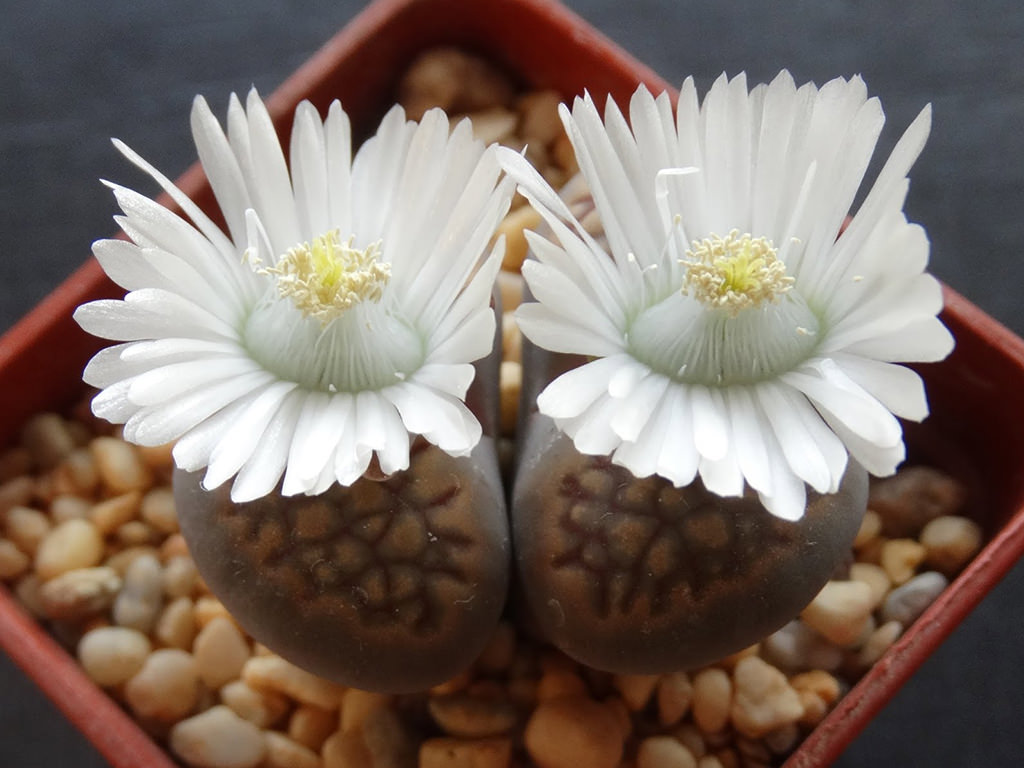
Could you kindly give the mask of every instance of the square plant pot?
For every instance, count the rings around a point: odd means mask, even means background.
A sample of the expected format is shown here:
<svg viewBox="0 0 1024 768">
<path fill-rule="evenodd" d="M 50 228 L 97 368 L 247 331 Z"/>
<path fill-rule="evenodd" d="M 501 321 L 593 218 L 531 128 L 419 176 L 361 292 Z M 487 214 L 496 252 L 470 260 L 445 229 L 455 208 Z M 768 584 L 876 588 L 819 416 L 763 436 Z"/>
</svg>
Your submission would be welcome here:
<svg viewBox="0 0 1024 768">
<path fill-rule="evenodd" d="M 933 414 L 921 425 L 907 425 L 907 437 L 911 462 L 931 464 L 950 472 L 968 486 L 972 501 L 968 513 L 984 528 L 987 544 L 959 576 L 856 685 L 787 760 L 787 768 L 828 765 L 1024 552 L 1024 436 L 1017 427 L 1024 419 L 1024 342 L 948 288 L 943 319 L 956 338 L 956 350 L 945 362 L 922 367 Z M 534 0 L 377 0 L 340 32 L 271 96 L 267 103 L 286 142 L 292 112 L 299 101 L 307 98 L 323 111 L 332 99 L 340 99 L 358 131 L 366 131 L 392 102 L 397 78 L 418 53 L 438 45 L 454 45 L 488 57 L 526 86 L 556 90 L 568 99 L 587 88 L 600 103 L 607 93 L 623 104 L 642 81 L 655 93 L 670 86 L 558 3 Z M 0 441 L 12 443 L 26 419 L 39 411 L 66 410 L 82 395 L 81 370 L 102 343 L 80 331 L 70 315 L 83 302 L 122 294 L 91 259 L 0 340 L 0 399 L 5 405 Z M 72 657 L 4 591 L 0 588 L 0 644 L 115 767 L 171 768 L 175 762 L 110 698 L 87 678 Z M 177 181 L 182 190 L 208 211 L 216 207 L 201 170 L 196 165 Z"/>
</svg>

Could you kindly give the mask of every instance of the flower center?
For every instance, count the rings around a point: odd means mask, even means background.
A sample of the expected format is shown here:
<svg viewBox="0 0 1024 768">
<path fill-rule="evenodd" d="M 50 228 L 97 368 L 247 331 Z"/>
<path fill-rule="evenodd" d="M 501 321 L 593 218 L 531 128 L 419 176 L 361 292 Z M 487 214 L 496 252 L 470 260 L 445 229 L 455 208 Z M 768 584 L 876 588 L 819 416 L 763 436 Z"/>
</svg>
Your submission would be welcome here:
<svg viewBox="0 0 1024 768">
<path fill-rule="evenodd" d="M 777 251 L 766 238 L 742 234 L 734 229 L 724 238 L 714 235 L 692 244 L 683 263 L 687 268 L 681 293 L 693 296 L 706 306 L 725 310 L 734 318 L 743 310 L 769 302 L 774 303 L 793 286 L 794 279 L 786 274 L 785 264 L 777 258 Z"/>
<path fill-rule="evenodd" d="M 326 326 L 357 304 L 367 301 L 376 302 L 380 300 L 391 273 L 390 263 L 378 261 L 382 247 L 379 241 L 371 244 L 362 250 L 352 247 L 353 238 L 341 243 L 339 230 L 335 229 L 289 250 L 271 267 L 259 267 L 256 272 L 275 277 L 280 297 L 289 297 L 304 316 L 317 318 L 322 326 Z"/>
</svg>

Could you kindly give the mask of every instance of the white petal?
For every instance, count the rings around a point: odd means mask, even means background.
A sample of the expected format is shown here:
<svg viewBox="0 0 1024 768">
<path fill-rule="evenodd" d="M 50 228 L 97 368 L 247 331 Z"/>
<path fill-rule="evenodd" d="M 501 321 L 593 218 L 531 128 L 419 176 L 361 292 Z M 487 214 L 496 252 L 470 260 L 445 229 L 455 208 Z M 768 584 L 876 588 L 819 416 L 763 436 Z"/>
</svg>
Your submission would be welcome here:
<svg viewBox="0 0 1024 768">
<path fill-rule="evenodd" d="M 609 379 L 621 367 L 629 363 L 629 357 L 624 354 L 603 358 L 599 358 L 562 374 L 546 387 L 537 398 L 537 405 L 541 413 L 556 419 L 565 419 L 577 417 L 593 404 L 599 397 L 607 392 Z"/>
<path fill-rule="evenodd" d="M 252 454 L 236 475 L 230 493 L 232 501 L 239 503 L 250 501 L 263 497 L 273 491 L 281 477 L 287 461 L 288 453 L 295 427 L 297 417 L 302 407 L 305 393 L 300 390 L 291 390 L 272 417 Z"/>
<path fill-rule="evenodd" d="M 727 419 L 723 404 L 713 395 L 711 390 L 704 386 L 698 385 L 690 388 L 690 398 L 695 446 L 700 456 L 709 461 L 718 461 L 725 457 L 729 449 L 729 431 Z"/>
</svg>

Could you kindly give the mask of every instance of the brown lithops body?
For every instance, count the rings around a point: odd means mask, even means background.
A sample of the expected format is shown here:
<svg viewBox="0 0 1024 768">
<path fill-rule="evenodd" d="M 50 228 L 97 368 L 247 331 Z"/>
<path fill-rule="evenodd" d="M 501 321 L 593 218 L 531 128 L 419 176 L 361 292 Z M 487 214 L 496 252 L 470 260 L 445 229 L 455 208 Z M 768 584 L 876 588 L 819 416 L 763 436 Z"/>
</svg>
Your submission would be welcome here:
<svg viewBox="0 0 1024 768">
<path fill-rule="evenodd" d="M 363 478 L 347 488 L 337 485 L 321 496 L 284 497 L 276 493 L 250 503 L 232 504 L 227 489 L 204 491 L 199 476 L 179 472 L 174 480 L 181 527 L 204 579 L 246 630 L 264 644 L 313 673 L 352 686 L 374 690 L 409 691 L 426 688 L 459 672 L 485 646 L 502 610 L 507 587 L 508 535 L 500 482 L 479 455 L 493 453 L 493 443 L 486 437 L 472 457 L 452 458 L 435 447 L 418 443 L 409 469 L 381 480 Z"/>
</svg>

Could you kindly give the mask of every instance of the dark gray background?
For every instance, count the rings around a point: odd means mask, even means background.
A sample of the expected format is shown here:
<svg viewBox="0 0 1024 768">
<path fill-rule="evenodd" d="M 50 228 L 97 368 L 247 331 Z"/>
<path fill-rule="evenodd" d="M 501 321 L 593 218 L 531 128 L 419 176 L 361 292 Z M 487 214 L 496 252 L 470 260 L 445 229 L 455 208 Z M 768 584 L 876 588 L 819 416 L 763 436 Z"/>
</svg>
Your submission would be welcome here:
<svg viewBox="0 0 1024 768">
<path fill-rule="evenodd" d="M 100 176 L 134 184 L 141 179 L 113 150 L 107 137 L 118 135 L 173 178 L 195 159 L 187 128 L 192 95 L 203 92 L 220 115 L 229 93 L 256 85 L 266 95 L 365 4 L 354 0 L 211 0 L 76 2 L 69 0 L 0 0 L 0 330 L 8 328 L 88 256 L 90 241 L 113 232 L 114 200 L 96 181 Z M 885 151 L 927 101 L 935 106 L 931 141 L 914 171 L 907 213 L 928 228 L 933 242 L 932 271 L 1018 333 L 1024 332 L 1020 295 L 1024 280 L 1024 185 L 1021 148 L 1024 119 L 1024 9 L 1019 0 L 932 0 L 739 0 L 732 2 L 673 0 L 569 0 L 566 4 L 672 82 L 693 73 L 705 88 L 718 73 L 746 70 L 752 82 L 767 80 L 785 66 L 801 81 L 861 73 L 890 116 L 881 149 Z M 837 764 L 844 766 L 1014 766 L 1024 753 L 1024 672 L 1021 668 L 1024 621 L 1024 570 L 1019 565 L 934 655 Z M 102 766 L 104 762 L 4 657 L 0 656 L 0 766 Z"/>
</svg>

